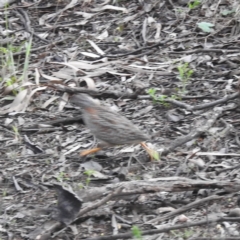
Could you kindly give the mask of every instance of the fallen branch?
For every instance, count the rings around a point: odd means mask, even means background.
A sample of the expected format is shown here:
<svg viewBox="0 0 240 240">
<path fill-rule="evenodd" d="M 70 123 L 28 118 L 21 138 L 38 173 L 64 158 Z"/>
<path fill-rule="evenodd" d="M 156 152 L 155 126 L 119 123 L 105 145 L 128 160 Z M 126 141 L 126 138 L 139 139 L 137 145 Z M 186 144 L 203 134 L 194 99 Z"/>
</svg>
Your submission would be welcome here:
<svg viewBox="0 0 240 240">
<path fill-rule="evenodd" d="M 199 110 L 200 110 L 216 106 L 216 105 L 225 103 L 230 100 L 232 100 L 240 96 L 240 93 L 238 92 L 232 94 L 231 95 L 227 95 L 222 98 L 212 102 L 201 104 L 194 106 L 190 105 L 186 103 L 184 103 L 180 101 L 172 99 L 165 99 L 166 102 L 177 106 L 182 107 L 190 111 Z"/>
<path fill-rule="evenodd" d="M 205 225 L 212 223 L 218 223 L 226 221 L 235 222 L 240 222 L 240 217 L 235 217 L 237 218 L 231 217 L 216 217 L 212 218 L 207 218 L 204 220 L 197 221 L 195 222 L 191 222 L 183 224 L 179 224 L 172 226 L 164 226 L 158 229 L 142 231 L 141 232 L 142 235 L 150 235 L 157 234 L 174 230 L 192 227 L 196 226 L 200 226 Z M 102 236 L 94 238 L 88 238 L 84 240 L 108 240 L 127 239 L 133 237 L 132 232 L 127 233 L 108 236 Z"/>
<path fill-rule="evenodd" d="M 162 151 L 162 155 L 165 155 L 173 151 L 179 146 L 183 145 L 183 144 L 199 137 L 203 134 L 207 132 L 213 125 L 216 121 L 221 115 L 222 114 L 222 110 L 218 109 L 214 111 L 213 110 L 210 116 L 201 126 L 197 128 L 193 128 L 193 130 L 188 134 L 178 138 L 173 141 L 170 145 L 170 147 L 166 148 Z"/>
<path fill-rule="evenodd" d="M 58 84 L 52 84 L 47 86 L 50 88 L 52 88 L 61 92 L 66 92 L 70 94 L 83 93 L 85 93 L 97 98 L 103 97 L 104 98 L 111 98 L 116 99 L 120 98 L 125 99 L 137 99 L 138 95 L 138 93 L 137 91 L 133 93 L 124 93 L 117 91 L 106 91 L 100 92 L 97 90 L 90 89 L 78 87 L 72 88 L 64 85 Z"/>
<path fill-rule="evenodd" d="M 24 128 L 19 128 L 19 130 L 23 132 L 24 131 L 28 131 L 26 132 L 33 131 L 38 131 L 40 129 L 45 129 L 48 125 L 49 127 L 54 126 L 60 126 L 64 125 L 71 124 L 78 122 L 82 124 L 84 124 L 82 117 L 83 116 L 78 116 L 80 117 L 64 118 L 53 120 L 48 121 L 44 122 L 32 123 L 34 124 L 27 126 L 22 127 Z M 41 126 L 45 126 L 46 127 L 41 127 Z"/>
<path fill-rule="evenodd" d="M 168 213 L 163 216 L 155 218 L 145 223 L 148 224 L 157 224 L 163 221 L 165 221 L 175 216 L 182 214 L 187 211 L 188 211 L 193 208 L 196 208 L 210 201 L 224 199 L 222 198 L 226 198 L 226 196 L 223 196 L 213 195 L 199 200 L 197 200 L 181 207 Z M 231 195 L 232 197 L 232 194 L 228 194 Z M 228 195 L 227 199 L 229 197 Z"/>
<path fill-rule="evenodd" d="M 112 184 L 107 185 L 102 187 L 93 187 L 89 189 L 80 191 L 76 193 L 82 198 L 84 202 L 94 201 L 101 198 L 103 193 L 109 193 L 115 190 L 116 188 L 123 187 L 124 190 L 120 193 L 113 196 L 119 198 L 126 196 L 129 196 L 138 194 L 142 194 L 164 192 L 181 192 L 197 190 L 204 189 L 219 189 L 224 190 L 227 192 L 236 192 L 240 190 L 240 181 L 208 181 L 194 180 L 185 178 L 173 177 L 168 178 L 160 178 L 152 179 L 148 181 L 143 181 L 143 180 Z"/>
</svg>

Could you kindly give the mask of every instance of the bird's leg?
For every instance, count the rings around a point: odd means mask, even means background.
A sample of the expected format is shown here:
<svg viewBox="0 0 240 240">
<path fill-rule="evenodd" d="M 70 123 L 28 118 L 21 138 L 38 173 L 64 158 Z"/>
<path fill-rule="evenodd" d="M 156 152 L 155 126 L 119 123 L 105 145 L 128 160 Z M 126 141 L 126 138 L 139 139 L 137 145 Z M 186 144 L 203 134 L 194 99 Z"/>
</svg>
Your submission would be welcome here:
<svg viewBox="0 0 240 240">
<path fill-rule="evenodd" d="M 80 154 L 80 156 L 87 156 L 87 155 L 95 153 L 101 150 L 103 148 L 98 147 L 96 148 L 90 149 L 82 151 Z"/>
<path fill-rule="evenodd" d="M 142 142 L 140 143 L 142 147 L 146 150 L 150 157 L 150 160 L 153 161 L 153 160 L 155 157 L 154 158 L 155 151 L 154 150 L 149 148 L 146 144 L 147 143 Z"/>
</svg>

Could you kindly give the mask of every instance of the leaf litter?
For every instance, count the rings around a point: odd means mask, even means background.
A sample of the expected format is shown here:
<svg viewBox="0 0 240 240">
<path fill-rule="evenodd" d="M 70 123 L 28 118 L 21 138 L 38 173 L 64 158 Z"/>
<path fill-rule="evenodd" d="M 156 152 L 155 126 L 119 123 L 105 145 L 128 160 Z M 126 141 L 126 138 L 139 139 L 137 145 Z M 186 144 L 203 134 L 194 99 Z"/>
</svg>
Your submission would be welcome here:
<svg viewBox="0 0 240 240">
<path fill-rule="evenodd" d="M 139 229 L 143 238 L 158 237 L 162 239 L 196 238 L 204 236 L 213 239 L 239 237 L 239 202 L 237 193 L 239 189 L 239 113 L 238 109 L 239 87 L 239 53 L 238 38 L 239 28 L 237 24 L 239 5 L 238 1 L 202 1 L 194 7 L 185 1 L 141 2 L 123 1 L 118 2 L 109 0 L 100 2 L 94 1 L 46 1 L 22 3 L 11 3 L 0 16 L 1 40 L 1 65 L 0 138 L 1 142 L 0 155 L 0 187 L 1 191 L 0 226 L 0 238 L 35 239 L 65 238 L 74 239 L 129 239 L 133 238 L 131 229 Z M 92 156 L 81 158 L 78 151 L 95 146 L 97 142 L 83 124 L 80 110 L 68 103 L 68 97 L 74 92 L 88 92 L 105 104 L 123 114 L 151 136 L 151 140 L 146 144 L 159 152 L 159 161 L 150 162 L 147 155 L 137 146 L 127 146 L 106 149 Z M 32 36 L 31 55 L 27 69 L 23 69 L 28 44 Z M 151 97 L 148 89 L 156 89 Z M 72 190 L 63 190 L 69 185 Z M 29 34 L 28 29 L 34 30 Z"/>
</svg>

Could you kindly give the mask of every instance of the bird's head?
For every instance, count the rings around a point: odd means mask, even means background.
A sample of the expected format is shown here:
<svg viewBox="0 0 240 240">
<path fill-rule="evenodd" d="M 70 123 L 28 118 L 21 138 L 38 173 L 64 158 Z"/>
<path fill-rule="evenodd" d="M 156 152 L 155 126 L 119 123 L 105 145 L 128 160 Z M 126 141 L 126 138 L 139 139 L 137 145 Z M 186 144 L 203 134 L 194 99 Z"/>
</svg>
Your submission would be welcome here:
<svg viewBox="0 0 240 240">
<path fill-rule="evenodd" d="M 89 108 L 95 106 L 97 106 L 98 105 L 96 101 L 88 95 L 83 93 L 79 93 L 81 94 L 74 94 L 74 95 L 70 97 L 69 101 L 71 102 L 69 103 L 75 104 L 75 105 L 80 107 L 84 109 Z"/>
</svg>

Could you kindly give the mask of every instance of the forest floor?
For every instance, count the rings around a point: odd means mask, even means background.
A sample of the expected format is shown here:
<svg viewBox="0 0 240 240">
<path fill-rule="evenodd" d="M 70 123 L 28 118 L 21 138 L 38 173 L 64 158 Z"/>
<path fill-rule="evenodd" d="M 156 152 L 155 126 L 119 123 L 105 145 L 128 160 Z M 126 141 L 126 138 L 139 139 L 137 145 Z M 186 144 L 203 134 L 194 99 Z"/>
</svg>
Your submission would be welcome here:
<svg viewBox="0 0 240 240">
<path fill-rule="evenodd" d="M 240 44 L 240 3 L 236 0 L 197 0 L 190 2 L 182 0 L 149 0 L 139 1 L 113 0 L 31 1 L 12 2 L 8 7 L 0 6 L 0 92 L 0 240 L 45 239 L 86 239 L 90 240 L 137 239 L 151 240 L 170 239 L 240 239 L 240 201 L 238 194 L 240 187 L 240 110 L 239 106 Z M 128 118 L 151 138 L 146 143 L 154 152 L 152 160 L 140 145 L 106 148 L 95 154 L 82 158 L 79 153 L 95 145 L 97 141 L 82 120 L 81 109 L 68 102 L 71 93 L 87 93 L 112 110 Z"/>
</svg>

